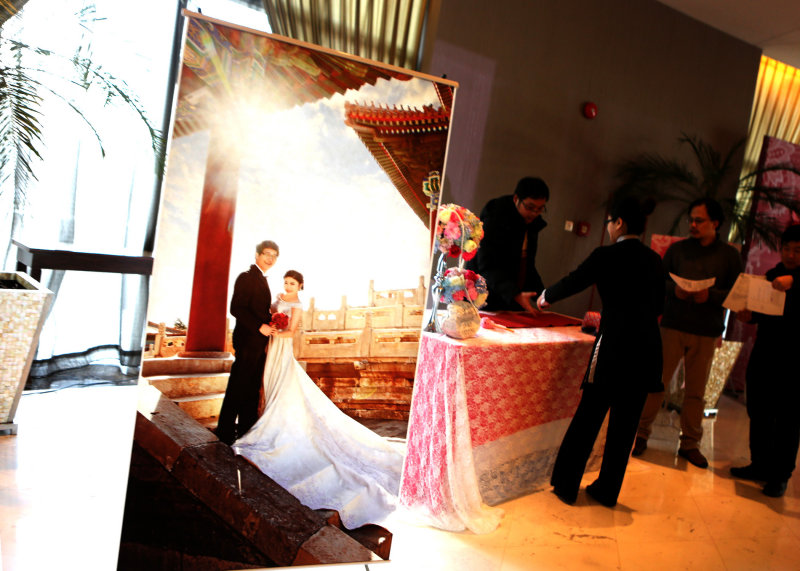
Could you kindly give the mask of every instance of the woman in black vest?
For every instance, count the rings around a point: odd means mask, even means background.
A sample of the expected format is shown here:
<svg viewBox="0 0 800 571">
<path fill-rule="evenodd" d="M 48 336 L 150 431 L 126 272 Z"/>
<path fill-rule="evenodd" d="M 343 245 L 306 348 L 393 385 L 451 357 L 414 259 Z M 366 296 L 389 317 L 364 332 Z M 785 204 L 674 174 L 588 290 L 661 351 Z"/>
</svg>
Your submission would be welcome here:
<svg viewBox="0 0 800 571">
<path fill-rule="evenodd" d="M 662 352 L 658 318 L 663 309 L 665 281 L 661 257 L 638 240 L 652 206 L 644 207 L 631 197 L 613 203 L 606 226 L 612 244 L 597 248 L 573 272 L 545 290 L 538 300 L 539 307 L 543 308 L 595 285 L 602 301 L 602 317 L 597 337 L 582 385 L 583 393 L 578 407 L 561 444 L 551 479 L 554 493 L 569 505 L 575 502 L 584 470 L 606 414 L 610 412 L 606 440 L 599 477 L 586 489 L 589 495 L 604 506 L 613 507 L 617 502 L 642 409 L 648 393 L 663 390 L 661 378 Z"/>
</svg>

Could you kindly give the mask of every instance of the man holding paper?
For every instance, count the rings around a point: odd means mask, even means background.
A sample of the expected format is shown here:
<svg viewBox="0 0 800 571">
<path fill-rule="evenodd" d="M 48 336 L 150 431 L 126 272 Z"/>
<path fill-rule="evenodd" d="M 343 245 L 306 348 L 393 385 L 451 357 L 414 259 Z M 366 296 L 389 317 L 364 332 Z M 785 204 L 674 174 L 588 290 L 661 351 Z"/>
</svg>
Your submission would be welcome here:
<svg viewBox="0 0 800 571">
<path fill-rule="evenodd" d="M 712 198 L 701 198 L 692 203 L 689 210 L 690 237 L 672 244 L 664 255 L 664 273 L 670 275 L 666 283 L 666 297 L 661 326 L 663 353 L 662 381 L 667 387 L 681 361 L 684 360 L 685 394 L 681 410 L 681 432 L 679 454 L 697 467 L 706 468 L 708 461 L 698 448 L 703 432 L 702 428 L 705 388 L 716 345 L 724 329 L 724 309 L 722 304 L 742 269 L 741 254 L 733 247 L 719 239 L 718 231 L 725 218 L 721 206 Z M 647 441 L 652 431 L 652 425 L 664 400 L 664 392 L 650 393 L 642 414 L 633 451 L 634 456 L 641 455 L 647 447 Z"/>
<path fill-rule="evenodd" d="M 736 314 L 738 319 L 759 324 L 746 372 L 747 412 L 750 420 L 749 441 L 751 463 L 747 466 L 731 467 L 729 472 L 736 478 L 765 482 L 762 492 L 769 497 L 783 497 L 795 467 L 800 440 L 800 417 L 797 413 L 797 404 L 800 399 L 800 382 L 797 371 L 797 351 L 800 346 L 800 330 L 797 325 L 800 314 L 800 225 L 792 225 L 785 230 L 781 238 L 781 262 L 766 273 L 765 283 L 784 297 L 783 311 L 775 316 L 746 309 Z"/>
</svg>

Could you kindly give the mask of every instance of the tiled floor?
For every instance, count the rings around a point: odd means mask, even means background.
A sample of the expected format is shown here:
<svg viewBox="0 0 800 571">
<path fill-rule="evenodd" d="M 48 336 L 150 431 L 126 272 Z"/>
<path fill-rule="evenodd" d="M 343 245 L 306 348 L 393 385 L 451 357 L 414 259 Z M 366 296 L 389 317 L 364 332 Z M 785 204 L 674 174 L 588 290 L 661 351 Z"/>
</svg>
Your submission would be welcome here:
<svg viewBox="0 0 800 571">
<path fill-rule="evenodd" d="M 115 570 L 135 415 L 136 386 L 89 385 L 48 392 L 26 392 L 22 396 L 15 419 L 19 429 L 17 436 L 0 436 L 0 545 L 3 571 L 62 569 Z"/>
<path fill-rule="evenodd" d="M 632 459 L 618 506 L 612 510 L 589 502 L 582 492 L 576 506 L 565 506 L 548 489 L 505 503 L 505 519 L 492 534 L 453 533 L 413 526 L 398 512 L 385 524 L 394 534 L 391 562 L 369 565 L 370 569 L 487 571 L 570 569 L 650 569 L 757 570 L 800 569 L 800 481 L 796 474 L 784 499 L 765 498 L 756 484 L 731 480 L 726 468 L 745 463 L 747 455 L 747 422 L 743 404 L 724 396 L 716 420 L 707 420 L 703 450 L 712 462 L 709 470 L 700 470 L 675 457 L 677 434 L 675 413 L 661 413 L 658 430 L 644 457 Z M 0 436 L 0 545 L 3 571 L 51 569 L 114 570 L 134 416 L 135 386 L 83 386 L 52 392 L 27 392 L 23 398 L 16 419 L 20 427 L 18 436 Z M 338 570 L 364 569 L 364 564 L 329 567 Z M 587 474 L 585 482 L 593 481 L 595 474 Z"/>
<path fill-rule="evenodd" d="M 730 397 L 722 397 L 718 418 L 704 421 L 706 432 L 702 449 L 712 463 L 709 470 L 701 470 L 676 457 L 678 415 L 673 412 L 662 412 L 648 449 L 642 457 L 631 459 L 619 503 L 613 510 L 597 505 L 581 493 L 575 507 L 565 505 L 547 489 L 503 504 L 506 515 L 500 527 L 490 535 L 455 534 L 399 525 L 386 525 L 394 532 L 392 565 L 400 569 L 457 569 L 461 571 L 506 571 L 536 569 L 609 569 L 800 570 L 797 546 L 800 539 L 800 480 L 796 472 L 784 499 L 766 498 L 755 483 L 732 480 L 728 473 L 728 466 L 747 463 L 747 421 L 744 406 Z M 592 482 L 597 476 L 591 472 L 584 477 L 584 485 Z"/>
</svg>

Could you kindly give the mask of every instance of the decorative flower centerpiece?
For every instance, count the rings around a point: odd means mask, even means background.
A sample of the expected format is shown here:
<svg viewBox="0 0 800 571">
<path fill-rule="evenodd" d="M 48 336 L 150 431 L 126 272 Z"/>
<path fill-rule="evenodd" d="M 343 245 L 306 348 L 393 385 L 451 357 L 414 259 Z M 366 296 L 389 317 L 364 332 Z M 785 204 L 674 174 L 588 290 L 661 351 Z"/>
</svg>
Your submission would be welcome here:
<svg viewBox="0 0 800 571">
<path fill-rule="evenodd" d="M 485 279 L 475 272 L 457 267 L 446 269 L 441 282 L 441 290 L 439 296 L 439 301 L 447 304 L 447 315 L 441 324 L 441 330 L 448 336 L 461 339 L 473 337 L 480 327 L 480 316 L 477 309 L 486 303 L 488 292 Z"/>
<path fill-rule="evenodd" d="M 442 289 L 439 300 L 441 302 L 450 304 L 458 301 L 467 301 L 473 304 L 477 309 L 485 305 L 488 295 L 488 291 L 485 279 L 478 274 L 470 270 L 454 267 L 446 270 L 442 282 Z"/>
<path fill-rule="evenodd" d="M 431 292 L 434 303 L 425 331 L 442 332 L 449 336 L 462 339 L 474 336 L 480 327 L 480 318 L 477 308 L 484 305 L 488 296 L 487 286 L 484 278 L 472 271 L 463 269 L 464 262 L 474 258 L 484 235 L 482 221 L 469 210 L 456 204 L 445 204 L 440 207 L 436 217 L 436 227 L 434 233 L 436 249 L 440 252 Z M 440 302 L 447 304 L 447 316 L 442 320 L 437 315 Z M 458 267 L 447 269 L 445 260 L 447 256 L 458 259 Z"/>
<path fill-rule="evenodd" d="M 460 258 L 467 261 L 471 259 L 476 255 L 480 242 L 483 237 L 483 228 L 481 220 L 467 209 L 461 206 L 453 204 L 445 204 L 440 209 L 437 217 L 436 240 L 436 246 L 439 251 L 452 257 Z"/>
<path fill-rule="evenodd" d="M 271 315 L 271 324 L 275 327 L 280 330 L 284 330 L 288 327 L 289 319 L 287 313 L 277 312 L 272 314 Z"/>
</svg>

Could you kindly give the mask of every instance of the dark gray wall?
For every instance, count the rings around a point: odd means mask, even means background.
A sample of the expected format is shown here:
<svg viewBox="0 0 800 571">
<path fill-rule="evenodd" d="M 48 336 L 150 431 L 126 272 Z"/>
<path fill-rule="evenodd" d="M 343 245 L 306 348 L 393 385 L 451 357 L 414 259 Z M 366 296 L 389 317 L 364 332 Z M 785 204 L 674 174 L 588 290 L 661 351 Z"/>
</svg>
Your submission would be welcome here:
<svg viewBox="0 0 800 571">
<path fill-rule="evenodd" d="M 698 136 L 725 151 L 746 133 L 761 51 L 652 0 L 499 0 L 443 0 L 429 73 L 458 81 L 443 201 L 460 203 L 478 213 L 488 199 L 512 192 L 517 180 L 526 175 L 541 176 L 552 189 L 546 217 L 550 225 L 541 234 L 537 266 L 547 286 L 571 270 L 601 243 L 605 213 L 603 204 L 614 187 L 613 169 L 620 160 L 644 151 L 683 156 L 677 141 L 682 132 Z M 581 316 L 590 306 L 599 307 L 589 291 L 557 304 L 555 311 Z M 666 233 L 676 208 L 660 204 L 647 226 L 646 242 L 651 233 Z M 588 220 L 592 228 L 584 239 L 564 230 L 565 220 Z M 597 103 L 599 115 L 590 121 L 580 113 L 586 100 Z"/>
</svg>

